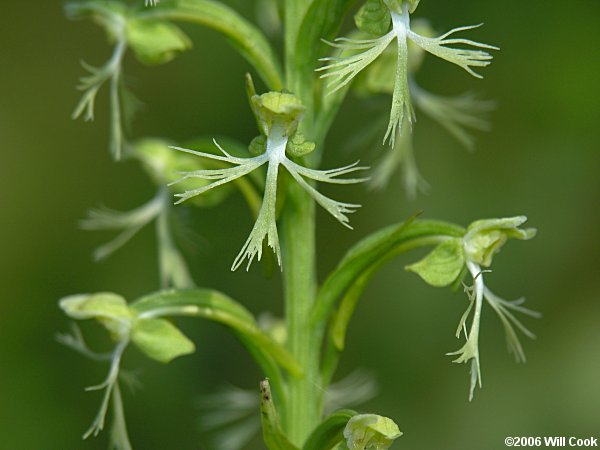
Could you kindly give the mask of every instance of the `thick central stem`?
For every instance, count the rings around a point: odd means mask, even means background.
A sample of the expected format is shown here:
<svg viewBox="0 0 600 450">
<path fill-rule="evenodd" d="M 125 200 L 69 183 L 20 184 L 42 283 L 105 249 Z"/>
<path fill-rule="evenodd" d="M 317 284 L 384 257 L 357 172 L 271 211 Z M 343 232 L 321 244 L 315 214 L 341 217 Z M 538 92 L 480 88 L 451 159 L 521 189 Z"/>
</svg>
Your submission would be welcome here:
<svg viewBox="0 0 600 450">
<path fill-rule="evenodd" d="M 309 339 L 311 310 L 315 300 L 316 286 L 315 261 L 315 205 L 309 195 L 295 182 L 289 186 L 288 196 L 282 218 L 283 262 L 286 316 L 288 335 L 288 348 L 304 369 L 304 377 L 298 378 L 289 377 L 288 395 L 284 413 L 284 425 L 289 438 L 295 445 L 301 445 L 320 419 L 320 393 L 318 383 L 319 376 L 318 357 L 320 348 L 311 347 L 312 339 Z"/>
</svg>

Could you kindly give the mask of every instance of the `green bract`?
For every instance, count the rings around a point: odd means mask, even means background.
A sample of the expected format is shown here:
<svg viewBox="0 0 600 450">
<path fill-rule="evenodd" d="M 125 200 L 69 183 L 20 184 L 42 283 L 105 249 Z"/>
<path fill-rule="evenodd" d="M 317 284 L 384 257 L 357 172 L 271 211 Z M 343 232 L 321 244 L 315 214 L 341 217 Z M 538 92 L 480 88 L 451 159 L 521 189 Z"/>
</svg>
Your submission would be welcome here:
<svg viewBox="0 0 600 450">
<path fill-rule="evenodd" d="M 521 225 L 528 219 L 524 216 L 511 217 L 513 218 L 481 220 L 472 223 L 468 228 L 464 240 L 465 253 L 470 260 L 485 267 L 490 267 L 493 256 L 498 253 L 508 238 L 513 238 L 523 240 L 527 240 L 532 238 L 536 235 L 536 230 L 532 228 L 526 229 L 517 228 Z"/>
<path fill-rule="evenodd" d="M 397 425 L 393 420 L 385 417 L 373 414 L 363 414 L 352 417 L 348 422 L 343 433 L 349 450 L 387 450 L 393 443 L 395 439 L 399 438 L 402 434 Z"/>
</svg>

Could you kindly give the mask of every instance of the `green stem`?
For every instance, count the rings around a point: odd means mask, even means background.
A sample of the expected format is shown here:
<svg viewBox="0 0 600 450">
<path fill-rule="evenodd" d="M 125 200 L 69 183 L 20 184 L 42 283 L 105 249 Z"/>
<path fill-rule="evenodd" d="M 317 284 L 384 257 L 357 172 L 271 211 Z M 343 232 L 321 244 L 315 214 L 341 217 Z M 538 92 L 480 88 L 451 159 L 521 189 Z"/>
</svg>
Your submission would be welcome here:
<svg viewBox="0 0 600 450">
<path fill-rule="evenodd" d="M 319 379 L 319 356 L 320 346 L 312 346 L 313 339 L 308 339 L 308 335 L 311 331 L 310 318 L 316 291 L 315 258 L 315 205 L 309 195 L 294 183 L 289 186 L 288 195 L 282 217 L 283 262 L 286 318 L 288 333 L 288 349 L 304 370 L 304 376 L 300 378 L 289 378 L 288 400 L 283 413 L 284 427 L 292 443 L 300 446 L 320 420 L 320 393 L 317 380 Z"/>
</svg>

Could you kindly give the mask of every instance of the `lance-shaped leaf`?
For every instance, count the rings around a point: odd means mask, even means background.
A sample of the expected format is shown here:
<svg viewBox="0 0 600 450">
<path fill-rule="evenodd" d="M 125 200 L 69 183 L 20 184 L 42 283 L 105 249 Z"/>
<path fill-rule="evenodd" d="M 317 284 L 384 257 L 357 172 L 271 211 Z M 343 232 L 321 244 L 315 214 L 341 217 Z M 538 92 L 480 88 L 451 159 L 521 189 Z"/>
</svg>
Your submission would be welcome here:
<svg viewBox="0 0 600 450">
<path fill-rule="evenodd" d="M 312 315 L 312 322 L 316 327 L 325 318 L 329 317 L 330 312 L 340 298 L 354 283 L 361 274 L 372 266 L 386 261 L 398 252 L 425 245 L 437 244 L 449 237 L 463 237 L 464 229 L 455 225 L 440 221 L 418 220 L 412 220 L 384 228 L 366 237 L 350 249 L 342 260 L 326 279 L 319 292 L 315 308 Z"/>
<path fill-rule="evenodd" d="M 295 359 L 282 347 L 260 329 L 257 325 L 251 313 L 238 303 L 223 294 L 213 290 L 199 289 L 192 290 L 169 290 L 156 293 L 143 297 L 131 304 L 131 309 L 141 318 L 153 318 L 165 316 L 178 316 L 201 317 L 224 325 L 235 331 L 245 345 L 251 345 L 261 358 L 273 358 L 284 368 L 294 375 L 300 375 L 302 371 Z"/>
<path fill-rule="evenodd" d="M 372 234 L 362 240 L 353 247 L 326 279 L 318 293 L 316 305 L 312 311 L 311 322 L 316 330 L 315 335 L 315 342 L 320 341 L 325 332 L 325 326 L 329 320 L 330 338 L 326 343 L 322 374 L 325 380 L 330 379 L 339 358 L 339 351 L 343 349 L 346 331 L 357 303 L 368 282 L 379 269 L 392 258 L 406 251 L 423 246 L 436 245 L 447 239 L 464 235 L 464 228 L 444 222 L 419 220 L 412 219 L 403 223 L 387 227 Z M 335 305 L 339 305 L 336 312 Z"/>
<path fill-rule="evenodd" d="M 207 0 L 181 0 L 162 4 L 157 7 L 138 14 L 138 19 L 167 19 L 202 24 L 223 34 L 229 41 L 255 68 L 270 89 L 279 90 L 283 88 L 283 79 L 279 61 L 276 54 L 261 31 L 230 7 L 217 1 Z"/>
</svg>

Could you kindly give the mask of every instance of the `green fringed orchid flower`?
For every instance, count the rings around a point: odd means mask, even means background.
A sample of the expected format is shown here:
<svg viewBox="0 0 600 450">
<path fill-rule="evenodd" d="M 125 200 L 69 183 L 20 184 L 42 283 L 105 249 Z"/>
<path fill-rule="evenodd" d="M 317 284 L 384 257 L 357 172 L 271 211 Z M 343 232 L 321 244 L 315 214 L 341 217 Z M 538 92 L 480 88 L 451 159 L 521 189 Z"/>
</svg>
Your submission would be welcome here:
<svg viewBox="0 0 600 450">
<path fill-rule="evenodd" d="M 486 50 L 498 50 L 497 47 L 462 38 L 450 38 L 455 33 L 476 28 L 481 25 L 458 27 L 438 37 L 433 38 L 420 35 L 411 29 L 410 14 L 416 9 L 418 2 L 393 0 L 369 0 L 356 17 L 357 26 L 368 32 L 387 30 L 382 36 L 370 39 L 360 39 L 338 38 L 330 45 L 343 51 L 353 52 L 350 56 L 337 56 L 322 58 L 328 64 L 316 70 L 325 72 L 321 78 L 332 78 L 328 85 L 330 94 L 342 88 L 383 53 L 393 40 L 397 40 L 397 62 L 390 118 L 384 140 L 393 146 L 397 136 L 402 130 L 404 118 L 408 118 L 409 123 L 414 122 L 414 112 L 410 96 L 408 71 L 409 67 L 408 41 L 411 41 L 429 53 L 459 66 L 475 77 L 482 78 L 473 68 L 484 67 L 490 64 L 492 57 Z M 448 47 L 456 44 L 470 46 L 478 50 Z"/>
<path fill-rule="evenodd" d="M 261 135 L 253 140 L 250 149 L 253 153 L 262 153 L 252 158 L 241 158 L 232 156 L 215 141 L 215 145 L 220 149 L 224 156 L 210 154 L 179 147 L 171 148 L 203 157 L 232 164 L 233 167 L 182 172 L 182 176 L 176 183 L 193 178 L 208 180 L 214 180 L 209 184 L 177 194 L 180 203 L 216 187 L 226 184 L 251 172 L 266 164 L 268 165 L 262 205 L 252 231 L 233 263 L 232 270 L 236 270 L 247 258 L 247 271 L 254 258 L 261 259 L 264 239 L 273 250 L 281 267 L 281 253 L 276 222 L 276 206 L 278 173 L 280 166 L 285 167 L 292 177 L 325 209 L 343 225 L 351 229 L 347 215 L 356 211 L 360 205 L 335 201 L 318 192 L 305 178 L 317 181 L 338 184 L 358 183 L 367 180 L 363 178 L 338 179 L 343 175 L 366 169 L 358 166 L 358 162 L 341 168 L 326 170 L 318 170 L 305 167 L 295 162 L 286 155 L 301 156 L 308 153 L 314 149 L 314 144 L 306 141 L 297 131 L 305 109 L 299 99 L 290 93 L 270 92 L 257 96 L 250 79 L 249 88 L 250 103 L 257 120 Z"/>
<path fill-rule="evenodd" d="M 453 362 L 460 363 L 471 362 L 471 379 L 469 399 L 473 399 L 474 389 L 477 384 L 481 385 L 481 374 L 479 352 L 479 339 L 480 323 L 484 299 L 498 315 L 505 331 L 509 352 L 513 353 L 517 362 L 525 362 L 524 352 L 514 327 L 530 338 L 536 338 L 515 316 L 515 311 L 538 319 L 540 314 L 521 306 L 525 299 L 507 301 L 492 293 L 484 282 L 484 273 L 490 271 L 482 269 L 490 266 L 495 255 L 509 238 L 528 240 L 535 236 L 537 230 L 518 228 L 527 220 L 524 215 L 510 218 L 480 220 L 472 223 L 463 238 L 452 238 L 444 241 L 422 260 L 406 268 L 416 273 L 430 285 L 440 287 L 451 285 L 462 277 L 464 267 L 473 279 L 473 286 L 464 286 L 470 303 L 459 321 L 456 333 L 457 339 L 463 332 L 466 339 L 465 343 L 459 350 L 447 354 L 458 357 Z M 467 329 L 467 321 L 472 315 L 471 324 Z"/>
</svg>

